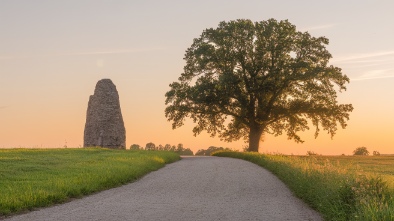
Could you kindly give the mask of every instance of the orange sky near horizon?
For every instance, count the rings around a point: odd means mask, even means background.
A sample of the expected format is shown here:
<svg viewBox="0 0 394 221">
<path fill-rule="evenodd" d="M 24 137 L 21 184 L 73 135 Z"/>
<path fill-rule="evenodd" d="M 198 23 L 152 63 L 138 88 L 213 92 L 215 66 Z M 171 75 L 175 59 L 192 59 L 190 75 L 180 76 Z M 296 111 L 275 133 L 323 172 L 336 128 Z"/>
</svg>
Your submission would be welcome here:
<svg viewBox="0 0 394 221">
<path fill-rule="evenodd" d="M 220 21 L 244 18 L 259 21 L 270 18 L 287 19 L 301 30 L 310 32 L 314 37 L 325 36 L 331 41 L 327 48 L 333 55 L 332 64 L 341 68 L 352 81 L 347 86 L 347 91 L 338 94 L 339 103 L 352 103 L 354 108 L 346 129 L 339 129 L 333 139 L 324 131 L 314 140 L 314 128 L 301 134 L 304 143 L 298 144 L 284 136 L 275 137 L 267 135 L 260 145 L 260 152 L 304 155 L 308 150 L 327 155 L 351 154 L 356 147 L 365 146 L 371 152 L 376 150 L 383 154 L 394 154 L 394 43 L 394 31 L 391 27 L 394 16 L 391 10 L 394 6 L 392 1 L 350 1 L 345 3 L 335 0 L 329 5 L 309 0 L 298 3 L 291 1 L 268 2 L 255 0 L 235 1 L 202 1 L 198 4 L 191 1 L 147 2 L 120 2 L 112 3 L 108 1 L 60 2 L 38 1 L 6 1 L 0 1 L 0 31 L 0 148 L 27 147 L 45 148 L 78 147 L 83 146 L 83 133 L 89 96 L 93 94 L 97 81 L 103 78 L 110 78 L 117 87 L 126 130 L 126 147 L 135 143 L 144 146 L 149 142 L 174 145 L 181 143 L 195 152 L 213 146 L 221 146 L 241 150 L 246 143 L 242 141 L 225 143 L 204 133 L 194 138 L 192 132 L 193 125 L 189 122 L 174 131 L 164 115 L 165 92 L 169 90 L 169 84 L 177 79 L 182 72 L 184 52 L 205 28 L 216 27 Z"/>
</svg>

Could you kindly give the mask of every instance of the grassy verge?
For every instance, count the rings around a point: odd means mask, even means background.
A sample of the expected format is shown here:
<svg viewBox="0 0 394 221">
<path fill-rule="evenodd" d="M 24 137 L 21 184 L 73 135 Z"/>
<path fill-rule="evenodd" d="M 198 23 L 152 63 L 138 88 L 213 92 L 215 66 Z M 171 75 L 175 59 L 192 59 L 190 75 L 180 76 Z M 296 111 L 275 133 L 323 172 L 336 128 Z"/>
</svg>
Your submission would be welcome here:
<svg viewBox="0 0 394 221">
<path fill-rule="evenodd" d="M 372 158 L 365 157 L 352 162 L 344 158 L 340 160 L 327 157 L 308 157 L 273 155 L 266 155 L 254 153 L 224 152 L 219 152 L 214 154 L 215 156 L 230 157 L 242 159 L 255 163 L 269 170 L 285 183 L 294 193 L 298 197 L 302 199 L 313 208 L 322 214 L 326 220 L 394 220 L 394 201 L 393 197 L 394 191 L 387 183 L 385 177 L 378 174 L 373 174 L 364 170 L 359 166 L 358 162 L 366 162 Z M 390 169 L 379 169 L 385 171 L 394 171 L 392 165 L 382 164 L 382 167 L 386 167 Z M 367 170 L 372 168 L 366 163 L 363 168 Z M 376 170 L 375 164 L 373 164 L 375 169 L 371 170 Z"/>
<path fill-rule="evenodd" d="M 152 151 L 136 151 L 114 150 L 95 148 L 88 148 L 86 149 L 0 149 L 0 218 L 3 216 L 67 201 L 67 200 L 114 187 L 133 181 L 154 170 L 161 168 L 167 163 L 171 163 L 180 159 L 179 155 L 170 152 Z"/>
</svg>

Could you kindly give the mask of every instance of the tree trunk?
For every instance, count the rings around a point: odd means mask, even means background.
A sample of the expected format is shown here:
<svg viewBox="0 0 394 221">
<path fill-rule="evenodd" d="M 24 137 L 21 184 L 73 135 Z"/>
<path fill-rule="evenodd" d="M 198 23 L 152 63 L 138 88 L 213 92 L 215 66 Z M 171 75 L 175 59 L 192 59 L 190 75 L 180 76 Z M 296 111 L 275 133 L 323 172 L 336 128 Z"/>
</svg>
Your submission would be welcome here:
<svg viewBox="0 0 394 221">
<path fill-rule="evenodd" d="M 249 144 L 248 151 L 253 152 L 258 152 L 259 148 L 259 145 L 261 137 L 263 130 L 258 127 L 250 127 L 249 138 Z"/>
</svg>

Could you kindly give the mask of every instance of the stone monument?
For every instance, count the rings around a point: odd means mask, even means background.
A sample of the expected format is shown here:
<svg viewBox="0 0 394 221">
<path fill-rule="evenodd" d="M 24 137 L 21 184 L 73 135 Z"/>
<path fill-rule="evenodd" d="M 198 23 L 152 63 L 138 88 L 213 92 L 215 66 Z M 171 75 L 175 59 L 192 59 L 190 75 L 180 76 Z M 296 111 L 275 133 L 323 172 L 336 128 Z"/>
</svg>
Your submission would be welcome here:
<svg viewBox="0 0 394 221">
<path fill-rule="evenodd" d="M 103 79 L 98 81 L 95 88 L 94 94 L 90 96 L 88 104 L 84 134 L 84 147 L 88 147 L 97 146 L 109 148 L 125 148 L 125 129 L 121 111 L 118 92 L 116 87 L 110 79 Z"/>
</svg>

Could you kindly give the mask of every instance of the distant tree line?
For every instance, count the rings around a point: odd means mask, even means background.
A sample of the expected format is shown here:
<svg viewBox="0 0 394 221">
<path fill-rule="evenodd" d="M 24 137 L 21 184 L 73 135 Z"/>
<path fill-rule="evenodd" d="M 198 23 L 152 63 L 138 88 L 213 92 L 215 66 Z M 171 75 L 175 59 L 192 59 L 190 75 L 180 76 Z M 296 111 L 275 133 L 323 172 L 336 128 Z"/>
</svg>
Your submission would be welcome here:
<svg viewBox="0 0 394 221">
<path fill-rule="evenodd" d="M 211 146 L 207 149 L 201 149 L 197 151 L 195 155 L 204 156 L 210 156 L 213 152 L 225 150 L 227 151 L 231 151 L 231 149 L 230 148 L 226 148 L 220 147 Z"/>
<path fill-rule="evenodd" d="M 363 146 L 364 147 L 360 147 L 356 148 L 353 152 L 353 155 L 357 155 L 366 156 L 370 154 L 370 153 L 367 148 Z M 373 156 L 380 156 L 380 152 L 378 151 L 373 151 Z"/>
<path fill-rule="evenodd" d="M 313 151 L 307 151 L 307 154 L 305 155 L 310 156 L 316 156 L 320 154 L 318 154 Z"/>
<path fill-rule="evenodd" d="M 181 155 L 194 155 L 193 151 L 188 148 L 186 148 L 182 145 L 184 144 L 179 143 L 177 146 L 168 144 L 164 145 L 164 146 L 160 144 L 161 145 L 156 146 L 154 143 L 150 142 L 143 147 L 137 144 L 132 144 L 130 147 L 131 150 L 139 150 L 156 151 L 154 150 L 163 151 L 170 151 L 175 152 Z"/>
</svg>

